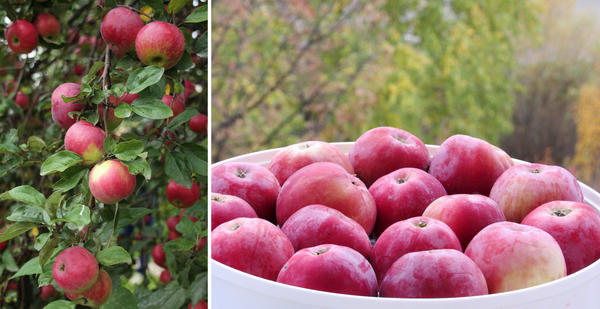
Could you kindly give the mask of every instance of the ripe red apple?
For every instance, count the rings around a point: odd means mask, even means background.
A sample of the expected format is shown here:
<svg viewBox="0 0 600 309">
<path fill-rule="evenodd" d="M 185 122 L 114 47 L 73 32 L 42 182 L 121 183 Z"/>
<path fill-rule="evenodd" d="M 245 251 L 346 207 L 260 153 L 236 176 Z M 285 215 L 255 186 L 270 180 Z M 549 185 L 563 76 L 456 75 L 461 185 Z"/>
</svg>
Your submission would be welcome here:
<svg viewBox="0 0 600 309">
<path fill-rule="evenodd" d="M 202 238 L 198 239 L 198 244 L 197 242 L 196 249 L 197 251 L 201 251 L 203 247 L 207 244 L 208 240 L 206 236 L 204 237 L 200 237 Z"/>
<path fill-rule="evenodd" d="M 377 209 L 377 220 L 375 226 L 375 234 L 379 235 L 388 227 L 396 222 L 422 215 L 426 207 L 437 198 L 447 194 L 442 184 L 434 177 L 422 170 L 415 168 L 401 168 L 391 173 L 381 177 L 370 186 L 369 191 L 375 201 Z"/>
<path fill-rule="evenodd" d="M 495 201 L 486 196 L 474 194 L 456 194 L 441 197 L 437 199 L 428 206 L 423 213 L 423 216 L 439 220 L 445 223 L 454 231 L 461 243 L 463 249 L 465 249 L 474 236 L 485 227 L 496 222 L 506 221 L 504 215 Z"/>
<path fill-rule="evenodd" d="M 172 280 L 170 273 L 168 270 L 163 270 L 160 275 L 160 280 L 163 284 L 167 284 L 171 282 Z"/>
<path fill-rule="evenodd" d="M 113 204 L 129 196 L 134 191 L 136 184 L 136 179 L 135 175 L 130 174 L 128 168 L 118 160 L 108 160 L 95 165 L 89 173 L 89 187 L 92 194 L 96 199 L 105 204 Z"/>
<path fill-rule="evenodd" d="M 349 247 L 357 251 L 367 258 L 369 258 L 371 249 L 371 242 L 363 227 L 353 220 L 349 218 L 339 211 L 322 205 L 309 205 L 297 211 L 291 216 L 290 216 L 281 229 L 290 240 L 296 251 L 306 248 L 324 244 L 332 244 Z"/>
<path fill-rule="evenodd" d="M 124 103 L 131 104 L 138 98 L 139 98 L 139 94 L 134 94 L 124 93 L 118 98 L 111 94 L 109 97 L 109 102 L 113 107 L 117 107 L 120 103 Z"/>
<path fill-rule="evenodd" d="M 316 290 L 354 295 L 367 296 L 377 296 L 377 280 L 373 269 L 365 257 L 356 251 L 347 247 L 330 244 L 325 244 L 317 246 L 303 249 L 295 253 L 285 264 L 281 270 L 277 278 L 278 282 L 295 286 Z"/>
<path fill-rule="evenodd" d="M 319 162 L 305 166 L 289 177 L 283 186 L 277 200 L 276 212 L 278 225 L 283 225 L 292 214 L 303 207 L 313 204 L 321 204 L 338 210 L 361 225 L 369 235 L 373 229 L 376 218 L 376 207 L 373 199 L 362 181 L 346 172 L 344 168 L 337 164 L 328 162 Z"/>
<path fill-rule="evenodd" d="M 568 275 L 588 266 L 600 258 L 600 213 L 592 207 L 586 204 L 582 203 L 567 201 L 554 201 L 542 205 L 536 208 L 525 217 L 522 224 L 530 225 L 541 229 L 552 235 L 561 247 L 566 263 Z"/>
<path fill-rule="evenodd" d="M 439 298 L 472 296 L 489 294 L 483 273 L 474 262 L 461 252 L 453 249 L 439 249 L 407 253 L 401 257 L 390 267 L 381 283 L 380 297 L 415 298 Z"/>
<path fill-rule="evenodd" d="M 274 175 L 267 169 L 257 164 L 252 163 L 230 162 L 213 167 L 211 172 L 212 192 L 237 196 L 243 199 L 251 205 L 255 211 L 258 217 L 274 222 L 276 201 L 280 190 L 280 186 Z"/>
<path fill-rule="evenodd" d="M 135 46 L 136 37 L 139 31 L 144 25 L 139 15 L 129 9 L 122 7 L 117 7 L 110 10 L 103 18 L 100 29 L 102 37 L 112 51 L 113 50 L 117 55 L 122 55 L 133 49 Z"/>
<path fill-rule="evenodd" d="M 6 290 L 11 291 L 17 291 L 18 285 L 17 287 L 17 282 L 13 280 L 9 280 L 7 283 L 7 285 Z"/>
<path fill-rule="evenodd" d="M 185 48 L 185 40 L 182 32 L 175 25 L 160 21 L 155 21 L 147 24 L 138 31 L 135 43 L 135 47 L 137 55 L 141 62 L 147 65 L 157 65 L 168 69 L 176 65 L 182 56 Z"/>
<path fill-rule="evenodd" d="M 195 90 L 195 84 L 188 80 L 185 80 L 184 83 L 184 93 L 186 101 L 194 92 Z"/>
<path fill-rule="evenodd" d="M 213 230 L 222 223 L 227 222 L 236 218 L 241 217 L 255 218 L 257 217 L 256 213 L 250 204 L 238 197 L 230 195 L 215 193 L 211 193 L 211 230 Z M 167 226 L 169 223 L 167 220 Z"/>
<path fill-rule="evenodd" d="M 558 279 L 566 275 L 566 264 L 560 246 L 552 236 L 546 232 L 535 227 L 509 222 L 497 222 L 486 227 L 476 235 L 465 250 L 465 254 L 473 260 L 482 271 L 486 279 L 489 292 L 494 293 L 504 292 L 533 286 Z"/>
<path fill-rule="evenodd" d="M 179 208 L 187 208 L 191 206 L 199 199 L 200 191 L 198 185 L 194 182 L 190 188 L 183 186 L 178 185 L 175 181 L 171 180 L 166 188 L 166 195 L 169 202 L 173 205 Z"/>
<path fill-rule="evenodd" d="M 189 120 L 189 124 L 190 130 L 191 130 L 197 133 L 200 133 L 207 134 L 208 118 L 205 114 L 199 114 L 194 116 Z"/>
<path fill-rule="evenodd" d="M 349 153 L 349 158 L 352 165 L 358 176 L 368 187 L 379 178 L 400 168 L 411 167 L 417 168 L 425 170 L 429 164 L 429 153 L 424 143 L 417 137 L 406 131 L 397 128 L 389 127 L 377 127 L 366 132 L 358 138 Z"/>
<path fill-rule="evenodd" d="M 52 104 L 52 118 L 58 125 L 65 129 L 67 129 L 77 121 L 72 117 L 68 116 L 70 112 L 81 111 L 85 105 L 79 100 L 72 101 L 67 103 L 62 99 L 62 95 L 68 98 L 77 96 L 80 92 L 80 86 L 75 83 L 63 83 L 56 88 L 52 94 L 51 100 Z"/>
<path fill-rule="evenodd" d="M 53 285 L 45 285 L 47 286 L 42 286 L 40 289 L 40 298 L 43 300 L 47 301 L 51 299 L 56 295 L 59 293 Z"/>
<path fill-rule="evenodd" d="M 78 76 L 82 76 L 85 72 L 85 68 L 80 64 L 78 63 L 74 65 L 73 70 L 73 74 L 77 75 Z"/>
<path fill-rule="evenodd" d="M 490 197 L 496 201 L 505 215 L 508 221 L 521 222 L 528 213 L 537 207 L 545 203 L 556 200 L 583 202 L 583 193 L 575 177 L 565 169 L 559 166 L 555 166 L 531 163 L 515 165 L 499 177 L 491 190 Z"/>
<path fill-rule="evenodd" d="M 86 121 L 78 121 L 67 130 L 64 140 L 65 149 L 79 154 L 83 159 L 85 164 L 92 164 L 102 159 L 104 154 L 103 145 L 106 135 L 103 130 Z"/>
<path fill-rule="evenodd" d="M 283 185 L 288 178 L 295 172 L 301 168 L 316 162 L 328 162 L 335 163 L 341 166 L 350 174 L 354 174 L 354 170 L 347 155 L 343 153 L 340 149 L 328 143 L 319 141 L 308 141 L 288 146 L 280 151 L 270 160 L 269 169 L 278 179 L 279 183 Z"/>
<path fill-rule="evenodd" d="M 22 54 L 26 54 L 34 50 L 38 43 L 38 32 L 33 24 L 25 20 L 17 20 L 8 26 L 5 31 L 5 38 L 8 43 L 8 45 L 13 52 Z"/>
<path fill-rule="evenodd" d="M 192 304 L 189 304 L 188 309 L 208 309 L 208 305 L 207 302 L 203 301 L 201 301 L 196 304 L 196 305 L 192 307 Z"/>
<path fill-rule="evenodd" d="M 164 268 L 166 268 L 166 256 L 162 248 L 163 248 L 164 244 L 160 242 L 160 244 L 155 245 L 152 250 L 152 257 L 155 263 L 160 266 Z"/>
<path fill-rule="evenodd" d="M 87 290 L 79 293 L 67 292 L 65 293 L 68 298 L 74 302 L 78 304 L 93 307 L 97 307 L 106 302 L 111 294 L 112 288 L 112 282 L 110 277 L 105 270 L 101 270 L 97 281 Z"/>
<path fill-rule="evenodd" d="M 181 236 L 178 232 L 172 231 L 170 231 L 168 235 L 168 239 L 170 240 L 174 240 L 180 238 Z"/>
<path fill-rule="evenodd" d="M 48 13 L 43 12 L 38 15 L 34 23 L 36 29 L 40 36 L 50 39 L 55 39 L 60 33 L 61 26 L 59 22 L 56 17 Z"/>
<path fill-rule="evenodd" d="M 29 99 L 27 95 L 22 92 L 18 92 L 15 97 L 15 103 L 24 110 L 26 110 L 28 107 L 29 103 Z"/>
<path fill-rule="evenodd" d="M 175 117 L 184 111 L 185 111 L 185 100 L 183 95 L 177 95 L 173 96 L 165 94 L 162 99 L 163 104 L 164 103 L 171 108 L 173 112 L 173 116 L 168 119 L 171 119 Z"/>
<path fill-rule="evenodd" d="M 293 255 L 294 251 L 293 247 L 289 240 L 281 230 L 271 223 L 263 219 L 257 218 L 237 218 L 220 225 L 211 232 L 211 253 L 212 259 L 244 272 L 270 280 L 276 280 L 278 273 L 289 258 Z"/>
<path fill-rule="evenodd" d="M 511 158 L 503 151 L 499 148 L 483 140 L 465 135 L 454 135 L 445 140 L 433 157 L 429 169 L 429 173 L 438 179 L 444 186 L 448 194 L 457 194 L 459 193 L 488 195 L 497 178 L 506 170 L 513 165 Z"/>
<path fill-rule="evenodd" d="M 438 249 L 453 249 L 461 251 L 461 246 L 457 237 L 451 229 L 444 223 L 438 220 L 425 217 L 415 217 L 392 224 L 384 231 L 377 240 L 371 252 L 371 262 L 380 283 L 388 270 L 395 261 L 406 253 L 420 251 Z"/>
<path fill-rule="evenodd" d="M 96 258 L 85 248 L 78 246 L 74 246 L 64 250 L 56 257 L 52 271 L 53 277 L 58 286 L 67 292 L 76 293 L 82 292 L 88 290 L 96 282 L 99 275 L 99 270 Z"/>
</svg>

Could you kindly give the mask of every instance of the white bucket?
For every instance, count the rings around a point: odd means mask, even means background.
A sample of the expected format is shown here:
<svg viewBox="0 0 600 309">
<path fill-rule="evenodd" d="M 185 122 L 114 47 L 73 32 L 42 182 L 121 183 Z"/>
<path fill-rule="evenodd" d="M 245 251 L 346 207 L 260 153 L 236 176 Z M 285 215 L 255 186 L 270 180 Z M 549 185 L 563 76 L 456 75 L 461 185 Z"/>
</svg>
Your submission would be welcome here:
<svg viewBox="0 0 600 309">
<path fill-rule="evenodd" d="M 600 260 L 580 271 L 555 281 L 524 289 L 496 294 L 470 297 L 427 299 L 383 298 L 356 296 L 317 291 L 282 284 L 244 273 L 218 262 L 211 260 L 211 289 L 210 298 L 211 308 L 218 309 L 276 309 L 330 309 L 334 308 L 353 309 L 397 309 L 401 308 L 436 309 L 458 308 L 463 309 L 544 309 L 563 308 L 586 309 L 600 308 Z M 251 162 L 266 165 L 280 149 L 272 149 L 239 156 L 214 164 L 215 166 L 227 162 Z M 600 194 L 581 182 L 580 184 L 587 204 L 591 205 L 600 211 Z M 347 154 L 354 143 L 332 143 Z M 432 155 L 439 147 L 427 145 Z"/>
</svg>

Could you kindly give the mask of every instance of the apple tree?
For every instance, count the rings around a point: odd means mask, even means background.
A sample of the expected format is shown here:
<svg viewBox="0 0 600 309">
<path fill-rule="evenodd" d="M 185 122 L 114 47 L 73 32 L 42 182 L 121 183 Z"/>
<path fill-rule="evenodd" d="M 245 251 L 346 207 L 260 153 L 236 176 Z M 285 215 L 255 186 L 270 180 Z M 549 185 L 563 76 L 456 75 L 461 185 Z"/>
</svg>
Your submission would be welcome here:
<svg viewBox="0 0 600 309">
<path fill-rule="evenodd" d="M 206 1 L 176 0 L 106 1 L 10 0 L 0 4 L 0 104 L 0 308 L 73 308 L 81 306 L 108 308 L 205 308 L 207 295 L 207 191 L 207 31 L 208 7 Z"/>
</svg>

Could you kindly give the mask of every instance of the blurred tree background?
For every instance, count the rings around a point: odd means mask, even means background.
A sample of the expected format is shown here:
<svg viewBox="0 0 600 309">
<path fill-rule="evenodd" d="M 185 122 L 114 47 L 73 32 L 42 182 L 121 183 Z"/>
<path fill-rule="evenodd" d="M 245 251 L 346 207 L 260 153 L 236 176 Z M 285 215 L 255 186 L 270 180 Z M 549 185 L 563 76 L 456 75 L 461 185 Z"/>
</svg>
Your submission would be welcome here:
<svg viewBox="0 0 600 309">
<path fill-rule="evenodd" d="M 426 143 L 438 144 L 452 134 L 462 133 L 482 138 L 502 147 L 512 156 L 525 160 L 565 165 L 581 179 L 600 188 L 600 124 L 597 113 L 600 109 L 600 87 L 598 83 L 600 53 L 598 16 L 577 7 L 575 0 L 405 0 L 350 0 L 330 1 L 308 0 L 265 1 L 247 0 L 214 0 L 213 4 L 212 35 L 212 152 L 214 161 L 249 152 L 283 146 L 305 140 L 352 141 L 369 128 L 386 125 L 405 129 L 420 137 Z"/>
</svg>

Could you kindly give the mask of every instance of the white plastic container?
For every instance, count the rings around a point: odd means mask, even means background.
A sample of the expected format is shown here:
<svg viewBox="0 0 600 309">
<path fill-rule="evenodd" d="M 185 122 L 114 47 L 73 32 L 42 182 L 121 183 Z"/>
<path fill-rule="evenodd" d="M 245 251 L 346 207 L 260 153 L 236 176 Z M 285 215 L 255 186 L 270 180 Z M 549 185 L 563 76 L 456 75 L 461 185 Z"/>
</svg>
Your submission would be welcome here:
<svg viewBox="0 0 600 309">
<path fill-rule="evenodd" d="M 323 292 L 286 285 L 247 274 L 215 261 L 211 260 L 211 293 L 209 302 L 214 309 L 271 309 L 313 309 L 330 309 L 334 308 L 351 309 L 403 309 L 407 308 L 430 309 L 447 309 L 451 308 L 466 309 L 546 309 L 563 308 L 586 309 L 600 308 L 600 260 L 580 271 L 558 280 L 529 288 L 497 294 L 470 297 L 433 299 L 410 299 L 365 297 Z M 239 156 L 214 164 L 218 165 L 227 162 L 250 162 L 266 165 L 279 149 L 273 149 Z M 600 211 L 600 194 L 584 184 L 580 183 L 586 202 Z M 333 143 L 347 154 L 354 143 Z M 439 146 L 428 146 L 432 155 Z"/>
</svg>

